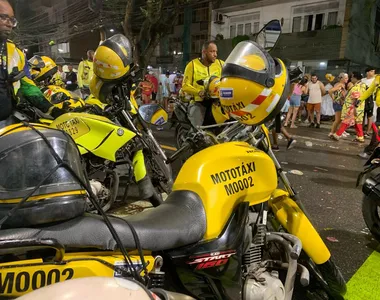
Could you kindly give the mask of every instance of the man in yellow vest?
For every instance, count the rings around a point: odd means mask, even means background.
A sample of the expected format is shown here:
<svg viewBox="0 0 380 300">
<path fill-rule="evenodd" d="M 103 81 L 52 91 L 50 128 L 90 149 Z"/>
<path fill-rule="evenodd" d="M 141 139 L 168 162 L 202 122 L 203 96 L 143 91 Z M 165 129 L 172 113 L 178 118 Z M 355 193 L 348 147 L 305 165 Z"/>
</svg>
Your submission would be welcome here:
<svg viewBox="0 0 380 300">
<path fill-rule="evenodd" d="M 185 69 L 183 82 L 182 91 L 192 96 L 189 108 L 189 118 L 193 126 L 202 126 L 204 121 L 207 107 L 211 107 L 212 103 L 205 98 L 205 88 L 199 81 L 208 79 L 213 76 L 221 77 L 222 68 L 225 63 L 221 60 L 217 59 L 217 45 L 213 42 L 209 41 L 204 43 L 202 50 L 202 56 L 189 62 Z"/>
<path fill-rule="evenodd" d="M 94 52 L 93 50 L 89 50 L 88 52 L 87 50 L 87 59 L 80 62 L 78 69 L 78 85 L 81 91 L 82 97 L 84 100 L 90 94 L 89 87 L 91 78 L 93 74 L 93 62 Z"/>
<path fill-rule="evenodd" d="M 17 21 L 14 15 L 13 9 L 7 0 L 0 0 L 0 128 L 19 121 L 13 117 L 17 105 L 20 100 L 24 100 L 28 102 L 33 106 L 39 109 L 44 113 L 48 113 L 55 117 L 59 116 L 63 111 L 55 107 L 46 99 L 40 90 L 31 79 L 29 68 L 24 54 L 12 41 L 8 40 L 13 28 L 17 26 Z"/>
</svg>

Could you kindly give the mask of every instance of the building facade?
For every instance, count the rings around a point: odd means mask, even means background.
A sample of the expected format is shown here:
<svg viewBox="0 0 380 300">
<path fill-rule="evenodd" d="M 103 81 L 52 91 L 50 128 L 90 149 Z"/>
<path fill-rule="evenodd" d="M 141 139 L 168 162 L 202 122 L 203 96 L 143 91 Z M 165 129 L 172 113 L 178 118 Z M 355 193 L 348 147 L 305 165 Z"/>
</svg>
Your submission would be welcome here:
<svg viewBox="0 0 380 300">
<path fill-rule="evenodd" d="M 322 75 L 328 72 L 336 74 L 343 71 L 360 70 L 369 65 L 380 68 L 380 62 L 378 53 L 380 16 L 379 1 L 330 0 L 326 1 L 306 0 L 271 0 L 251 1 L 238 0 L 234 1 L 224 1 L 219 9 L 212 11 L 211 38 L 224 38 L 218 42 L 221 46 L 220 51 L 221 58 L 226 58 L 232 49 L 233 40 L 243 36 L 253 37 L 265 24 L 274 19 L 278 19 L 282 26 L 282 34 L 278 43 L 272 54 L 283 59 L 293 67 L 300 66 L 304 68 L 305 72 L 312 72 Z"/>
</svg>

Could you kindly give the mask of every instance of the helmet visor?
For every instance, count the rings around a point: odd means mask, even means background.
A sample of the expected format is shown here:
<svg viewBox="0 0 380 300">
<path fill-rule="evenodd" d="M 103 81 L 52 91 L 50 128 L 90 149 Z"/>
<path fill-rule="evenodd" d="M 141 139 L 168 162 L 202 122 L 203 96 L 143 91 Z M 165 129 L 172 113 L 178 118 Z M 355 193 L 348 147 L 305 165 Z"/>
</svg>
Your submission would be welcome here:
<svg viewBox="0 0 380 300">
<path fill-rule="evenodd" d="M 273 86 L 275 74 L 275 64 L 273 58 L 262 48 L 256 43 L 252 41 L 242 41 L 235 47 L 227 59 L 222 72 L 222 77 L 237 77 L 249 80 L 267 87 Z"/>
<path fill-rule="evenodd" d="M 113 42 L 118 45 L 123 54 L 127 59 L 129 65 L 132 61 L 132 49 L 131 45 L 129 41 L 124 35 L 120 34 L 115 34 L 117 35 L 112 36 L 109 40 Z M 123 57 L 122 55 L 118 55 L 121 57 Z"/>
<path fill-rule="evenodd" d="M 46 66 L 45 65 L 45 64 L 43 60 L 40 56 L 36 55 L 34 56 L 28 61 L 30 66 L 32 67 L 30 68 L 36 69 L 40 69 Z"/>
</svg>

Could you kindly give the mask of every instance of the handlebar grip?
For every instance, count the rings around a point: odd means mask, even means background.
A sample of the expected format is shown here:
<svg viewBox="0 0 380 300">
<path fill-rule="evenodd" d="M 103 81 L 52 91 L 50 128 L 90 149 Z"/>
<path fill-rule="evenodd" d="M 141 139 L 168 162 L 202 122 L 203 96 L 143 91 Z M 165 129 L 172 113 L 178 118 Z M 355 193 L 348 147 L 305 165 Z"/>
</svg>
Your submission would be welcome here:
<svg viewBox="0 0 380 300">
<path fill-rule="evenodd" d="M 184 152 L 191 149 L 191 144 L 186 142 L 183 146 L 179 149 L 171 156 L 166 160 L 166 163 L 169 164 L 173 162 Z"/>
</svg>

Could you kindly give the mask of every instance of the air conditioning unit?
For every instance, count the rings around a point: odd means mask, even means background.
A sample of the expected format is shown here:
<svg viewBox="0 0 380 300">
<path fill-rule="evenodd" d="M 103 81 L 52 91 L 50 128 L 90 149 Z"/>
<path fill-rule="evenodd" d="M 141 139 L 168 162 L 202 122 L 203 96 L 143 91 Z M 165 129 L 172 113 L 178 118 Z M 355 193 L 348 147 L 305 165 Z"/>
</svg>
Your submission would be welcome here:
<svg viewBox="0 0 380 300">
<path fill-rule="evenodd" d="M 224 23 L 224 18 L 223 14 L 219 13 L 216 13 L 215 18 L 215 19 L 214 23 L 219 24 L 224 24 L 225 22 Z"/>
</svg>

